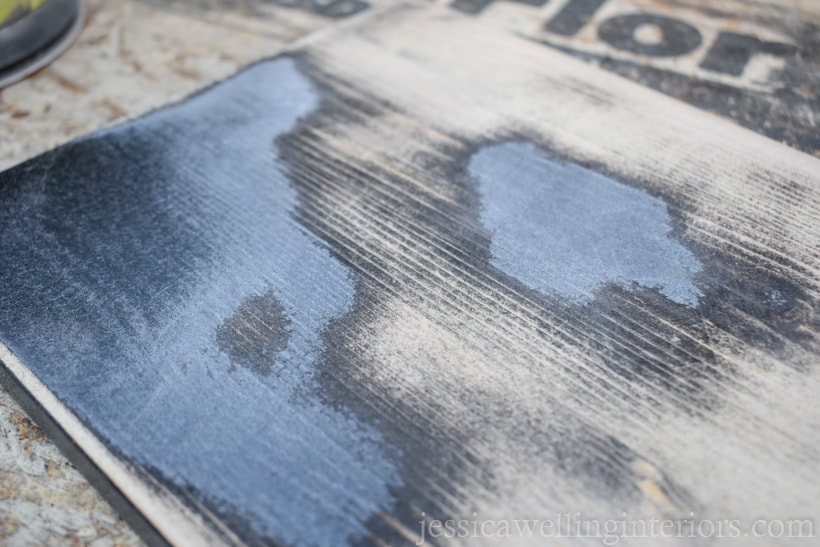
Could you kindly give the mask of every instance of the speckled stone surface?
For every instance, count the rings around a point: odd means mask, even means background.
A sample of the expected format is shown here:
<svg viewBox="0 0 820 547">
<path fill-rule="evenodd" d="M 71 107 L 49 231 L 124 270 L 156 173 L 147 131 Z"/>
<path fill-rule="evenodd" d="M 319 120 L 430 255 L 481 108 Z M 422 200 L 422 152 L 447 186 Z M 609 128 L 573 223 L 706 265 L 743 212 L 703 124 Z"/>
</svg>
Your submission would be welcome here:
<svg viewBox="0 0 820 547">
<path fill-rule="evenodd" d="M 90 545 L 97 547 L 141 544 L 139 538 L 100 496 L 97 492 L 26 415 L 8 393 L 0 391 L 0 504 L 0 542 L 6 545 Z"/>
<path fill-rule="evenodd" d="M 198 0 L 165 3 L 161 8 L 154 1 L 122 0 L 103 1 L 91 0 L 86 2 L 87 23 L 79 39 L 69 51 L 49 67 L 26 80 L 0 91 L 0 171 L 74 138 L 144 113 L 175 100 L 179 100 L 208 84 L 225 78 L 247 63 L 276 54 L 285 44 L 336 20 L 309 11 L 265 5 L 253 11 L 229 4 L 222 9 L 210 8 Z"/>
</svg>

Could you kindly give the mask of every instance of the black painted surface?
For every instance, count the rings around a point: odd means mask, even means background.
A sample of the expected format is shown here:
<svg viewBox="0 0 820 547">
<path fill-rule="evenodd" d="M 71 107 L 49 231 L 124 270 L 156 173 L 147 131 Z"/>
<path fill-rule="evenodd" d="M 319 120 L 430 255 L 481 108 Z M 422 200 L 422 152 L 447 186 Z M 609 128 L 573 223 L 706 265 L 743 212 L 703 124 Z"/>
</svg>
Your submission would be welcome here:
<svg viewBox="0 0 820 547">
<path fill-rule="evenodd" d="M 721 406 L 721 389 L 733 383 L 733 366 L 715 354 L 709 341 L 716 329 L 776 355 L 790 344 L 807 344 L 819 320 L 808 295 L 791 277 L 761 267 L 754 256 L 723 255 L 685 236 L 683 211 L 693 206 L 683 194 L 650 192 L 654 181 L 624 180 L 604 166 L 562 154 L 537 134 L 497 134 L 480 143 L 452 133 L 446 146 L 394 129 L 413 154 L 370 162 L 329 138 L 347 129 L 370 132 L 395 108 L 313 67 L 309 58 L 282 58 L 255 66 L 184 103 L 69 144 L 0 175 L 0 243 L 7 259 L 1 266 L 0 336 L 114 451 L 191 504 L 204 504 L 247 542 L 314 544 L 407 542 L 384 515 L 415 531 L 422 509 L 443 519 L 456 512 L 440 490 L 464 495 L 468 485 L 493 493 L 505 487 L 493 454 L 475 454 L 470 443 L 498 431 L 500 447 L 529 463 L 560 472 L 581 493 L 628 507 L 643 499 L 633 462 L 653 460 L 587 417 L 572 413 L 569 401 L 589 394 L 581 387 L 553 394 L 537 359 L 520 366 L 542 381 L 523 388 L 543 392 L 543 409 L 519 408 L 517 400 L 492 392 L 452 391 L 452 398 L 468 410 L 451 421 L 439 408 L 421 409 L 402 393 L 373 379 L 386 365 L 368 352 L 390 321 L 402 322 L 388 313 L 398 302 L 425 316 L 438 329 L 486 343 L 496 358 L 517 344 L 531 348 L 560 346 L 600 358 L 584 362 L 590 372 L 657 395 L 681 411 L 707 417 Z M 493 261 L 493 230 L 481 220 L 488 201 L 469 163 L 485 149 L 522 142 L 565 176 L 601 177 L 669 214 L 660 236 L 680 242 L 703 267 L 691 269 L 694 292 L 665 294 L 660 286 L 609 276 L 583 301 L 539 287 Z M 661 470 L 654 479 L 675 505 L 697 511 L 698 498 Z M 577 374 L 570 363 L 548 363 L 555 373 Z M 535 200 L 561 199 L 567 194 L 550 190 Z M 400 355 L 410 367 L 434 364 Z M 486 324 L 466 323 L 467 316 L 488 318 Z M 616 230 L 630 219 L 615 215 Z M 433 272 L 449 290 L 429 281 Z"/>
<path fill-rule="evenodd" d="M 638 14 L 625 2 L 619 2 L 622 11 L 598 22 L 594 31 L 600 41 L 635 58 L 625 60 L 591 52 L 585 38 L 577 37 L 607 4 L 607 0 L 570 0 L 542 23 L 544 34 L 534 34 L 527 28 L 520 28 L 521 35 L 531 36 L 543 43 L 703 109 L 726 117 L 745 127 L 813 155 L 820 155 L 820 140 L 815 121 L 820 115 L 820 29 L 814 21 L 806 20 L 797 9 L 770 7 L 778 12 L 768 19 L 753 18 L 734 6 L 692 4 L 696 17 L 688 18 L 685 8 L 673 17 L 663 9 L 676 6 L 660 3 L 654 12 L 642 3 Z M 690 53 L 699 47 L 706 48 L 698 67 L 717 75 L 735 78 L 721 81 L 652 66 L 652 59 L 676 58 Z M 711 19 L 710 25 L 734 27 L 747 22 L 786 37 L 783 41 L 765 39 L 751 34 L 723 31 L 710 43 L 703 43 L 712 31 L 697 26 Z M 753 77 L 744 77 L 744 70 L 756 55 L 766 55 L 782 59 L 785 68 L 773 70 L 762 83 Z M 454 9 L 479 18 L 490 6 L 509 0 L 455 0 L 449 4 Z M 643 43 L 635 38 L 635 31 L 645 25 L 656 25 L 662 35 L 659 43 Z M 537 11 L 533 11 L 521 21 L 538 20 Z M 576 43 L 553 40 L 552 36 L 575 39 Z M 680 8 L 690 7 L 688 3 L 681 3 Z"/>
<path fill-rule="evenodd" d="M 294 194 L 277 155 L 274 139 L 319 105 L 314 88 L 287 57 L 251 66 L 229 81 L 139 120 L 77 140 L 0 175 L 0 240 L 5 258 L 0 269 L 0 337 L 116 454 L 233 523 L 234 530 L 245 539 L 326 544 L 362 535 L 362 522 L 372 512 L 391 505 L 387 487 L 396 475 L 377 432 L 342 409 L 331 409 L 312 394 L 326 326 L 347 311 L 354 292 L 346 269 L 291 219 Z"/>
<path fill-rule="evenodd" d="M 693 26 L 681 21 L 668 17 L 657 15 L 636 14 L 619 16 L 608 19 L 602 23 L 598 29 L 598 36 L 605 42 L 618 49 L 629 52 L 654 57 L 672 57 L 686 54 L 696 49 L 701 43 L 702 39 L 698 30 Z M 657 28 L 660 32 L 660 37 L 657 43 L 647 44 L 638 41 L 635 37 L 636 31 L 640 28 L 648 25 Z"/>
</svg>

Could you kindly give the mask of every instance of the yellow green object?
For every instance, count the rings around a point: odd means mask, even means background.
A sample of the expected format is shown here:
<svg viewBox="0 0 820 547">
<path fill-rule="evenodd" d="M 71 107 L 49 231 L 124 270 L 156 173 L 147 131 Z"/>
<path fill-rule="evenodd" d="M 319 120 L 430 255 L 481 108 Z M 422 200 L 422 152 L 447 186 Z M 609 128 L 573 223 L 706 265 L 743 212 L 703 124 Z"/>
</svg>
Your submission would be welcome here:
<svg viewBox="0 0 820 547">
<path fill-rule="evenodd" d="M 75 39 L 82 27 L 81 5 L 79 0 L 0 0 L 0 88 L 15 82 L 27 75 L 32 74 L 54 60 Z"/>
<path fill-rule="evenodd" d="M 44 4 L 48 0 L 0 0 L 0 26 L 10 23 L 24 16 L 28 13 L 34 11 Z"/>
</svg>

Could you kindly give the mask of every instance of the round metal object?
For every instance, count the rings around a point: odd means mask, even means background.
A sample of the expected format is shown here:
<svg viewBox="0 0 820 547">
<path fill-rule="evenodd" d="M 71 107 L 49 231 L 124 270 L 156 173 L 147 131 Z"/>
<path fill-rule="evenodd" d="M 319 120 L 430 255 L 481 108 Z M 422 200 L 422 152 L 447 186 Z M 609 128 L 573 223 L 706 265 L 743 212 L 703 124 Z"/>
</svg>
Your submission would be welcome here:
<svg viewBox="0 0 820 547">
<path fill-rule="evenodd" d="M 0 0 L 0 89 L 39 70 L 53 61 L 73 43 L 82 28 L 83 18 L 82 8 L 79 0 Z"/>
</svg>

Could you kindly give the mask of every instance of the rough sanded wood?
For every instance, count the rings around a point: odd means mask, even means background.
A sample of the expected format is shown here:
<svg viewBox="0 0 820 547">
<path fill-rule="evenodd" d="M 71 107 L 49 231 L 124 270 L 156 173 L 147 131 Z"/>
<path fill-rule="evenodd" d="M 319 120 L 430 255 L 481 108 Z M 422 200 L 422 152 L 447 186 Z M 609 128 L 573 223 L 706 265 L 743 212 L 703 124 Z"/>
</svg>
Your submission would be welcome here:
<svg viewBox="0 0 820 547">
<path fill-rule="evenodd" d="M 813 520 L 819 512 L 817 322 L 819 161 L 537 45 L 428 6 L 398 6 L 306 40 L 279 59 L 256 65 L 192 100 L 59 149 L 2 174 L 4 251 L 15 258 L 0 269 L 7 290 L 0 316 L 4 363 L 62 428 L 162 534 L 172 541 L 300 541 L 331 544 L 345 541 L 417 542 L 433 520 L 500 522 L 580 514 L 585 519 L 659 519 L 736 520 L 746 533 L 757 519 Z M 790 544 L 789 539 L 764 537 L 759 544 Z M 498 537 L 470 537 L 472 543 L 496 544 Z M 231 430 L 235 416 L 251 421 Z"/>
<path fill-rule="evenodd" d="M 816 156 L 820 155 L 817 121 L 820 113 L 820 4 L 813 1 L 769 0 L 439 0 L 443 4 L 486 23 L 566 52 L 591 63 L 704 109 L 722 115 L 748 128 Z"/>
</svg>

